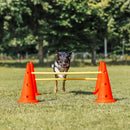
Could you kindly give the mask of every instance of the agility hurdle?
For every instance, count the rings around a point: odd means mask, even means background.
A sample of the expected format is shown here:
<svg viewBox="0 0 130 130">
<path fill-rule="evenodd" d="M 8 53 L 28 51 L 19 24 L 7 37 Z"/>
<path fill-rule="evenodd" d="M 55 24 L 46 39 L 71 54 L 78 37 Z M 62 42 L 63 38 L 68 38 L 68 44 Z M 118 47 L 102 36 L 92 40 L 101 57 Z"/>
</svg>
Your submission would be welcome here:
<svg viewBox="0 0 130 130">
<path fill-rule="evenodd" d="M 21 97 L 18 103 L 38 103 L 38 99 L 37 101 L 35 97 L 36 96 L 40 95 L 37 91 L 36 81 L 48 81 L 65 80 L 85 80 L 96 81 L 96 85 L 94 94 L 98 95 L 98 99 L 94 101 L 97 103 L 111 103 L 116 102 L 113 98 L 111 88 L 107 71 L 106 64 L 104 62 L 100 61 L 100 63 L 99 67 L 98 72 L 34 72 L 33 62 L 27 63 L 27 65 L 24 79 L 22 92 L 21 93 Z M 98 78 L 51 78 L 35 79 L 35 75 L 89 75 L 91 74 L 98 74 L 97 77 Z"/>
</svg>

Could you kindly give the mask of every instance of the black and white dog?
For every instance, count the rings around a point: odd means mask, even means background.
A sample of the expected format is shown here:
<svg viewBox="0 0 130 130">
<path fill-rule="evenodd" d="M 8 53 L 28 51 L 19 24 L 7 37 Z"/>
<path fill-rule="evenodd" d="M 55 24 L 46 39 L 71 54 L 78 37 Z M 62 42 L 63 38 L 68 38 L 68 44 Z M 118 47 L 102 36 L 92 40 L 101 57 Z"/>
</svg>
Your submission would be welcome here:
<svg viewBox="0 0 130 130">
<path fill-rule="evenodd" d="M 52 66 L 54 72 L 68 72 L 68 70 L 70 66 L 70 59 L 72 52 L 68 53 L 68 54 L 64 52 L 59 52 L 56 54 L 56 58 L 54 64 Z M 66 75 L 55 75 L 55 78 L 66 78 Z M 58 90 L 58 81 L 56 80 L 55 88 L 55 92 L 59 91 Z M 65 93 L 65 80 L 63 80 L 63 90 Z"/>
</svg>

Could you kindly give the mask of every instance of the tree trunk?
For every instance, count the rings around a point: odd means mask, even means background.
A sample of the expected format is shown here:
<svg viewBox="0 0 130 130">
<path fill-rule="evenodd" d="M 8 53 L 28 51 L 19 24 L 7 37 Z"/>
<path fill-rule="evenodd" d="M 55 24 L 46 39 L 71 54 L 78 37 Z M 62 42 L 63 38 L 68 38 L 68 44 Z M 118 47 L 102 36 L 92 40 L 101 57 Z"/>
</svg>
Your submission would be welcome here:
<svg viewBox="0 0 130 130">
<path fill-rule="evenodd" d="M 39 43 L 39 48 L 38 53 L 39 63 L 42 64 L 43 64 L 43 40 L 40 40 Z"/>
<path fill-rule="evenodd" d="M 105 36 L 104 41 L 104 55 L 106 59 L 107 56 L 107 38 Z"/>
<path fill-rule="evenodd" d="M 92 50 L 92 54 L 91 63 L 95 65 L 96 65 L 96 49 L 94 47 Z"/>
</svg>

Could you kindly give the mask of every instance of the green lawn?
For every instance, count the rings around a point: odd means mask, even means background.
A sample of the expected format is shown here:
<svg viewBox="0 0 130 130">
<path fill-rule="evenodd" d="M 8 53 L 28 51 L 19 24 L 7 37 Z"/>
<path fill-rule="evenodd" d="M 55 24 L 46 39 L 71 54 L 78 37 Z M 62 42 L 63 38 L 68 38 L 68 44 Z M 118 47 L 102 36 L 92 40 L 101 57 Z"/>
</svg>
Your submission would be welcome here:
<svg viewBox="0 0 130 130">
<path fill-rule="evenodd" d="M 42 94 L 36 97 L 40 102 L 36 104 L 32 104 L 16 103 L 20 98 L 22 89 L 25 72 L 25 68 L 5 67 L 0 66 L 0 130 L 61 130 L 120 130 L 126 130 L 130 129 L 130 70 L 130 66 L 126 65 L 121 65 L 117 66 L 107 66 L 107 68 L 111 85 L 113 97 L 116 101 L 116 103 L 102 104 L 93 102 L 97 99 L 97 95 L 93 95 L 92 92 L 94 92 L 95 88 L 96 81 L 66 81 L 66 91 L 64 94 L 62 91 L 62 81 L 59 82 L 59 91 L 55 95 L 54 90 L 55 82 L 53 81 L 47 82 L 49 81 L 37 81 L 37 86 L 38 92 Z M 81 72 L 90 71 L 97 71 L 99 66 L 87 66 L 85 67 L 71 67 L 69 71 L 77 71 Z M 52 71 L 52 69 L 50 68 L 35 67 L 35 71 Z M 96 77 L 96 75 L 88 75 L 86 76 L 82 75 L 80 76 L 67 76 L 70 77 Z M 41 78 L 45 76 L 37 76 Z M 46 76 L 47 77 L 54 77 L 52 76 Z"/>
</svg>

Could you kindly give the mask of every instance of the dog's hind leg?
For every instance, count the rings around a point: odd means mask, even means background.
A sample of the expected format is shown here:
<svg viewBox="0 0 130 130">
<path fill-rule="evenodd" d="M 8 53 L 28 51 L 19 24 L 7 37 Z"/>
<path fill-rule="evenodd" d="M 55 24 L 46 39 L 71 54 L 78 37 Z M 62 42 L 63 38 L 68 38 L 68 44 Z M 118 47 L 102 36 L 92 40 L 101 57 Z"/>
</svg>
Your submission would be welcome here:
<svg viewBox="0 0 130 130">
<path fill-rule="evenodd" d="M 58 81 L 56 79 L 55 84 L 55 94 L 58 90 Z"/>
</svg>

